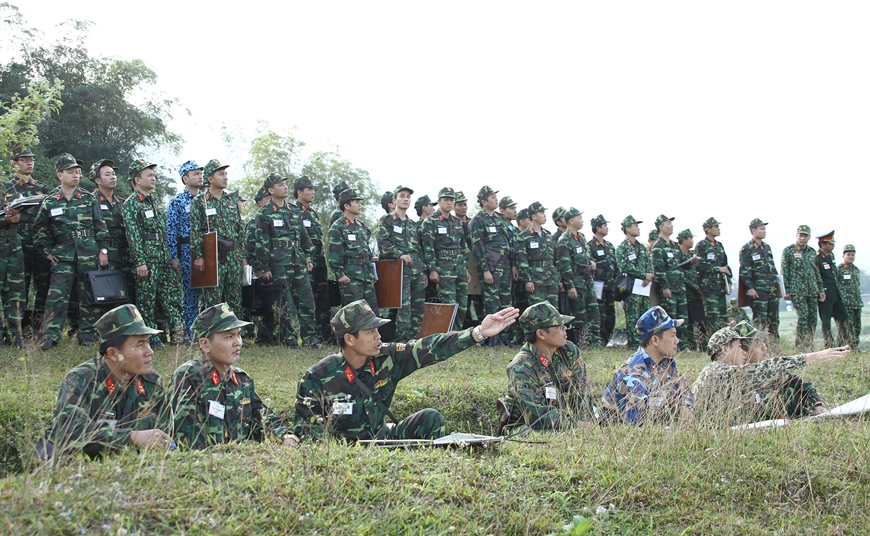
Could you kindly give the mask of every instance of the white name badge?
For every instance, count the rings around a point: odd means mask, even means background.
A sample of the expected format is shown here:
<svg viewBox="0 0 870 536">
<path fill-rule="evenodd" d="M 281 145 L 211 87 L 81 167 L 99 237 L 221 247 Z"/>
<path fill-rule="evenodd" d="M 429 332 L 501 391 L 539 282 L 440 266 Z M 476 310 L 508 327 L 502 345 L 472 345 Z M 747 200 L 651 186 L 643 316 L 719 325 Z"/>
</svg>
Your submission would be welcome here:
<svg viewBox="0 0 870 536">
<path fill-rule="evenodd" d="M 303 224 L 306 228 L 310 228 L 311 226 L 312 225 L 310 220 L 303 220 Z"/>
<path fill-rule="evenodd" d="M 711 252 L 707 254 L 707 260 L 715 260 L 715 254 Z"/>
<path fill-rule="evenodd" d="M 762 400 L 762 398 L 759 393 L 756 392 L 755 395 L 756 404 L 761 404 Z"/>
<path fill-rule="evenodd" d="M 209 415 L 213 416 L 219 419 L 224 419 L 225 411 L 225 406 L 214 400 L 209 400 Z"/>
<path fill-rule="evenodd" d="M 109 207 L 106 205 L 105 204 L 101 204 L 100 207 L 103 210 L 109 210 Z"/>
<path fill-rule="evenodd" d="M 279 219 L 275 219 L 277 220 L 273 220 L 273 226 L 276 227 L 283 227 L 284 225 L 284 221 Z"/>
<path fill-rule="evenodd" d="M 532 249 L 538 249 L 539 247 L 539 243 L 537 242 L 530 242 L 529 244 L 529 248 Z"/>
<path fill-rule="evenodd" d="M 578 254 L 582 253 L 582 247 L 576 247 L 575 250 L 576 253 Z"/>
<path fill-rule="evenodd" d="M 184 209 L 186 213 L 190 213 L 191 207 L 191 205 L 186 205 L 184 208 Z"/>
<path fill-rule="evenodd" d="M 152 218 L 154 217 L 154 213 L 153 210 L 149 210 L 151 209 L 143 211 L 146 218 Z"/>
<path fill-rule="evenodd" d="M 448 232 L 447 228 L 439 227 L 438 230 L 438 234 L 447 234 Z"/>
<path fill-rule="evenodd" d="M 605 254 L 604 250 L 596 250 L 596 254 L 597 256 L 601 256 L 605 255 Z"/>
<path fill-rule="evenodd" d="M 63 208 L 54 208 L 50 210 L 50 216 L 53 217 L 60 216 L 63 212 Z"/>
<path fill-rule="evenodd" d="M 675 255 L 671 252 L 667 252 L 667 257 L 669 258 L 673 258 L 674 256 Z"/>
<path fill-rule="evenodd" d="M 496 233 L 496 227 L 494 226 L 489 226 L 488 228 L 488 232 L 491 233 Z"/>
<path fill-rule="evenodd" d="M 825 270 L 829 270 L 831 269 L 830 264 L 826 263 L 824 263 L 823 266 Z"/>
<path fill-rule="evenodd" d="M 753 261 L 757 261 L 761 259 L 761 256 L 758 254 L 753 254 L 751 257 Z"/>
<path fill-rule="evenodd" d="M 552 400 L 556 400 L 557 398 L 557 389 L 554 387 L 545 387 L 545 395 L 546 399 Z"/>
<path fill-rule="evenodd" d="M 844 280 L 850 280 L 851 278 L 851 274 L 844 274 L 843 277 Z"/>
<path fill-rule="evenodd" d="M 208 208 L 205 210 L 205 214 L 208 216 L 214 216 L 216 213 L 217 212 L 215 208 L 211 207 L 213 208 Z"/>
<path fill-rule="evenodd" d="M 403 232 L 403 228 L 400 226 L 394 226 L 393 230 L 395 234 L 400 234 Z"/>
<path fill-rule="evenodd" d="M 347 237 L 348 240 L 351 241 L 356 241 L 356 235 L 354 234 L 348 234 Z"/>
<path fill-rule="evenodd" d="M 798 259 L 802 259 L 802 253 L 798 252 L 797 251 L 794 255 L 795 258 Z"/>
<path fill-rule="evenodd" d="M 637 255 L 634 253 L 632 253 L 628 255 L 628 260 L 632 261 L 637 259 Z"/>
<path fill-rule="evenodd" d="M 333 406 L 332 415 L 353 415 L 353 402 L 334 402 Z"/>
</svg>

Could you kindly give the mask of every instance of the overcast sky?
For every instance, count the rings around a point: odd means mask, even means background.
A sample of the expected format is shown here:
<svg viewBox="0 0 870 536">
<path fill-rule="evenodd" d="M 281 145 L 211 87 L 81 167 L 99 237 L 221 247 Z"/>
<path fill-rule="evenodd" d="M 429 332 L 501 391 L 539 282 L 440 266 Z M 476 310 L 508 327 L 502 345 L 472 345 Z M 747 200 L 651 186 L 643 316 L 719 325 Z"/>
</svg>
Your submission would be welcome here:
<svg viewBox="0 0 870 536">
<path fill-rule="evenodd" d="M 590 218 L 602 212 L 612 222 L 610 240 L 618 244 L 623 238 L 617 223 L 629 213 L 642 220 L 644 236 L 659 213 L 675 216 L 675 233 L 688 227 L 699 236 L 702 222 L 711 215 L 722 221 L 722 238 L 736 270 L 738 248 L 749 239 L 748 222 L 757 216 L 769 221 L 768 238 L 778 259 L 800 223 L 812 226 L 813 236 L 836 229 L 838 259 L 845 243 L 857 245 L 859 266 L 870 245 L 859 222 L 866 197 L 870 80 L 868 69 L 870 6 L 867 2 L 435 2 L 281 2 L 209 3 L 154 0 L 150 2 L 18 0 L 27 21 L 46 31 L 68 17 L 96 22 L 89 50 L 96 54 L 142 59 L 159 74 L 159 87 L 193 113 L 172 126 L 187 141 L 173 168 L 186 160 L 228 159 L 216 129 L 226 119 L 253 126 L 258 118 L 268 119 L 275 130 L 298 126 L 298 136 L 319 150 L 337 144 L 343 157 L 369 172 L 384 188 L 403 184 L 434 197 L 441 185 L 473 193 L 488 183 L 525 206 L 538 199 L 547 207 L 576 206 Z"/>
</svg>

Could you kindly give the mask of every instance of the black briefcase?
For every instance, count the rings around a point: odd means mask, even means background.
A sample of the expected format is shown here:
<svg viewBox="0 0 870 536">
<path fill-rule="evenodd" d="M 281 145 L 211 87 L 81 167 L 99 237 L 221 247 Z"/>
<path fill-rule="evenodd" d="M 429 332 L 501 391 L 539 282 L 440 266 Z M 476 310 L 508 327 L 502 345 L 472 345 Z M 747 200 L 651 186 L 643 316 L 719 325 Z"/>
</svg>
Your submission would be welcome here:
<svg viewBox="0 0 870 536">
<path fill-rule="evenodd" d="M 703 301 L 697 300 L 699 301 L 691 301 L 687 302 L 689 323 L 701 325 L 706 323 L 706 318 Z"/>
<path fill-rule="evenodd" d="M 245 310 L 249 312 L 253 311 L 259 308 L 260 304 L 259 287 L 259 279 L 254 279 L 251 285 L 242 286 L 242 305 Z"/>
<path fill-rule="evenodd" d="M 259 316 L 261 317 L 275 315 L 277 310 L 281 315 L 286 305 L 286 296 L 287 286 L 281 283 L 275 283 L 274 280 L 266 281 L 260 279 L 256 279 L 251 286 L 257 286 L 256 292 L 257 298 L 256 306 L 249 312 L 253 316 Z"/>
<path fill-rule="evenodd" d="M 83 300 L 86 306 L 104 306 L 125 304 L 129 302 L 129 295 L 124 274 L 122 270 L 112 269 L 110 270 L 97 270 L 86 272 L 86 295 Z"/>
<path fill-rule="evenodd" d="M 623 301 L 632 294 L 634 283 L 634 278 L 625 273 L 622 273 L 615 278 L 613 290 L 614 294 L 614 301 Z"/>
<path fill-rule="evenodd" d="M 340 289 L 340 285 L 337 280 L 328 280 L 329 295 L 330 303 L 330 307 L 342 307 L 342 302 Z"/>
</svg>

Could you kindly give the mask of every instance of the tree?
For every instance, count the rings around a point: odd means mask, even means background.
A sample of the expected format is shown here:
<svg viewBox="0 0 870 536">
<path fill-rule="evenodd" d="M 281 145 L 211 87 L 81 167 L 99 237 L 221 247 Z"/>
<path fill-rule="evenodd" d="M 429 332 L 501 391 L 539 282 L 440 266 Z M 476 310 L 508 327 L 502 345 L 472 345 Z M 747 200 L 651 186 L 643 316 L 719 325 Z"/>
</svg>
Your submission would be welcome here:
<svg viewBox="0 0 870 536">
<path fill-rule="evenodd" d="M 333 186 L 339 182 L 344 181 L 357 190 L 363 199 L 363 211 L 360 218 L 372 229 L 380 216 L 380 198 L 379 187 L 371 178 L 367 171 L 354 166 L 350 161 L 341 158 L 337 152 L 321 151 L 312 154 L 302 167 L 300 174 L 309 176 L 313 181 L 317 195 L 314 207 L 318 212 L 325 229 L 329 227 L 329 216 L 337 205 L 332 193 Z"/>
<path fill-rule="evenodd" d="M 11 155 L 29 147 L 33 147 L 39 143 L 37 126 L 44 118 L 56 113 L 61 109 L 62 103 L 59 97 L 64 87 L 57 79 L 51 86 L 46 80 L 37 80 L 28 87 L 25 96 L 13 95 L 9 102 L 2 104 L 3 113 L 0 117 L 0 155 Z M 4 165 L 1 170 L 5 175 L 10 175 L 10 169 Z"/>
</svg>

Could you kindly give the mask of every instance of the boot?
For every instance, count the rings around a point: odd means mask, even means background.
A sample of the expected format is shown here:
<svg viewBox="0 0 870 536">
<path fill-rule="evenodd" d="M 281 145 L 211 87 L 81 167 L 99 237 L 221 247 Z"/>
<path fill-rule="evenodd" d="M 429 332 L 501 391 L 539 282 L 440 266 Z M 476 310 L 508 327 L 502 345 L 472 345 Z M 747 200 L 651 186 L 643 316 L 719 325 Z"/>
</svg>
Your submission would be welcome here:
<svg viewBox="0 0 870 536">
<path fill-rule="evenodd" d="M 508 423 L 510 418 L 510 411 L 504 398 L 498 398 L 496 401 L 496 405 L 497 411 L 499 418 L 499 425 L 497 431 L 497 436 L 501 436 L 504 428 Z"/>
</svg>

